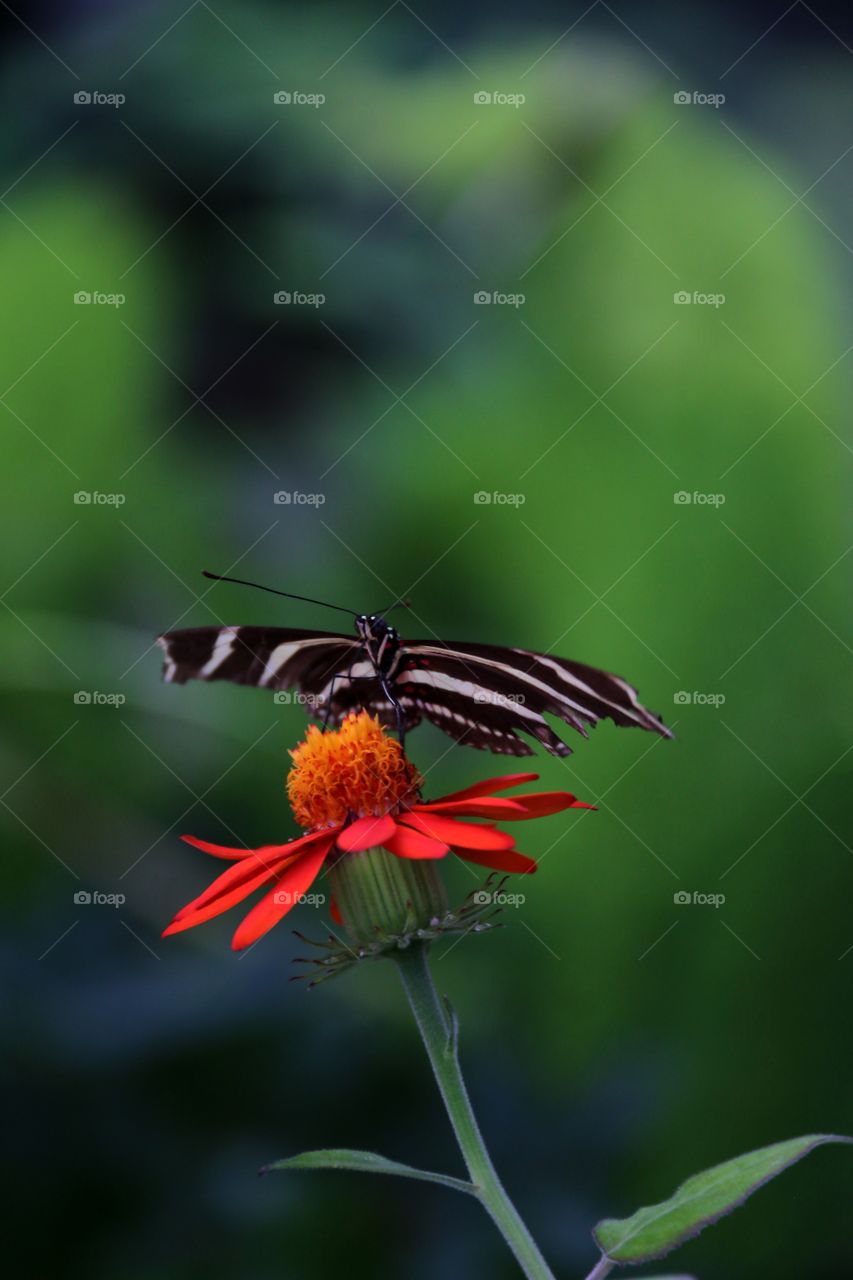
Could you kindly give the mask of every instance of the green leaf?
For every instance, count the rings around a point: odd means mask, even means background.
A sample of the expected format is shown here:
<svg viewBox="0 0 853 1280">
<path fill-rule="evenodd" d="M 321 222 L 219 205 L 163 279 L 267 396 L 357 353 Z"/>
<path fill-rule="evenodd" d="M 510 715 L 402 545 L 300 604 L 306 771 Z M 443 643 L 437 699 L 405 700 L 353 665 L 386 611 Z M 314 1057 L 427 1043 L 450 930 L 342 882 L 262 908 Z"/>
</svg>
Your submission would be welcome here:
<svg viewBox="0 0 853 1280">
<path fill-rule="evenodd" d="M 834 1135 L 810 1135 L 769 1146 L 750 1152 L 691 1177 L 683 1183 L 669 1200 L 641 1209 L 628 1219 L 605 1219 L 596 1226 L 593 1234 L 604 1255 L 614 1263 L 637 1263 L 661 1257 L 738 1206 L 761 1186 L 819 1146 L 831 1142 L 851 1143 L 853 1139 Z"/>
<path fill-rule="evenodd" d="M 372 1152 L 344 1149 L 327 1149 L 303 1153 L 271 1163 L 260 1170 L 261 1174 L 276 1171 L 315 1169 L 334 1169 L 348 1171 L 387 1174 L 433 1182 L 454 1189 L 476 1195 L 477 1189 L 474 1184 L 443 1174 L 420 1170 L 388 1159 Z"/>
</svg>

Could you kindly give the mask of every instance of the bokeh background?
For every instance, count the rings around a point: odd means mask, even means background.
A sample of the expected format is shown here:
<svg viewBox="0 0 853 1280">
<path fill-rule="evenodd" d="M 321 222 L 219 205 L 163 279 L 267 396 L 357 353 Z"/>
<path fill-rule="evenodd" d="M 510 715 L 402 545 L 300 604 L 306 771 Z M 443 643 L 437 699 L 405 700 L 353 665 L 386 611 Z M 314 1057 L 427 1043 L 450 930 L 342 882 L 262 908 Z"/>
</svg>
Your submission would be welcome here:
<svg viewBox="0 0 853 1280">
<path fill-rule="evenodd" d="M 478 1207 L 435 1187 L 326 1174 L 256 1179 L 262 1162 L 310 1147 L 347 1144 L 457 1173 L 459 1164 L 391 966 L 374 965 L 310 992 L 290 981 L 301 945 L 282 927 L 239 959 L 228 949 L 233 917 L 163 942 L 159 931 L 215 869 L 177 839 L 181 832 L 257 845 L 293 832 L 281 782 L 303 713 L 242 687 L 161 685 L 153 634 L 177 625 L 253 622 L 328 628 L 332 614 L 200 578 L 206 567 L 369 610 L 409 593 L 405 632 L 548 648 L 625 674 L 677 730 L 673 744 L 604 725 L 566 761 L 537 760 L 544 782 L 599 802 L 598 813 L 546 820 L 524 835 L 543 866 L 500 932 L 436 949 L 436 974 L 461 1013 L 463 1061 L 498 1165 L 559 1276 L 584 1276 L 595 1261 L 591 1225 L 667 1195 L 685 1175 L 755 1145 L 815 1130 L 853 1132 L 851 1091 L 851 472 L 851 46 L 843 6 L 609 4 L 181 3 L 7 5 L 0 223 L 2 414 L 2 824 L 5 849 L 6 1202 L 25 1275 L 137 1280 L 514 1275 L 514 1263 Z M 850 1154 L 825 1149 L 678 1254 L 675 1266 L 708 1280 L 839 1276 L 850 1270 Z M 501 769 L 424 727 L 410 743 L 436 794 Z M 326 914 L 304 907 L 294 926 L 323 937 Z M 458 900 L 477 885 L 459 864 L 447 872 Z M 677 903 L 675 894 L 725 894 L 722 904 Z M 120 907 L 78 901 L 79 894 L 123 894 Z"/>
</svg>

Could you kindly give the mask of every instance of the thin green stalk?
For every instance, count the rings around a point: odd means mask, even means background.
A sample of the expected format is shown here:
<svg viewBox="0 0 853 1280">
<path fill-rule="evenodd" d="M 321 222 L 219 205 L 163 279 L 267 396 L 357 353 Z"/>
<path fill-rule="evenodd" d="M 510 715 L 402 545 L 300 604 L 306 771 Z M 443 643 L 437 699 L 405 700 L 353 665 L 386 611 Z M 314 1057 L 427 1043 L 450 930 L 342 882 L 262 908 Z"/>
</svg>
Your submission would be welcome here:
<svg viewBox="0 0 853 1280">
<path fill-rule="evenodd" d="M 534 1241 L 498 1178 L 475 1118 L 458 1063 L 455 1021 L 440 1001 L 428 965 L 427 944 L 417 943 L 395 956 L 409 1003 L 419 1028 L 444 1103 L 476 1193 L 503 1236 L 528 1280 L 555 1280 Z"/>
<path fill-rule="evenodd" d="M 609 1275 L 615 1264 L 603 1255 L 602 1257 L 587 1277 L 586 1280 L 605 1280 L 605 1277 Z"/>
</svg>

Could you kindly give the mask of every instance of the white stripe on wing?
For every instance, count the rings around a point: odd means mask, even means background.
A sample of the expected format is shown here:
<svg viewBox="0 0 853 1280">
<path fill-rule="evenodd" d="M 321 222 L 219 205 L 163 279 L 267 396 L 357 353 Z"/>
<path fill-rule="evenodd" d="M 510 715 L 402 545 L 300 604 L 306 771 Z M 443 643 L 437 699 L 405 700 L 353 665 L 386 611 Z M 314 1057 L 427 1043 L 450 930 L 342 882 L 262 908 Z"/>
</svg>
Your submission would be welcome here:
<svg viewBox="0 0 853 1280">
<path fill-rule="evenodd" d="M 198 672 L 198 678 L 205 679 L 212 675 L 225 661 L 233 653 L 239 627 L 224 627 L 217 636 L 210 657 Z"/>
<path fill-rule="evenodd" d="M 514 649 L 513 651 L 551 669 L 567 684 L 587 694 L 594 699 L 630 716 L 634 710 L 642 710 L 638 704 L 636 691 L 621 678 L 604 672 L 601 673 L 624 691 L 629 700 L 630 706 L 614 701 L 592 688 L 580 678 L 546 655 L 535 653 L 521 649 Z M 633 717 L 639 725 L 645 724 L 645 718 L 638 714 Z"/>
<path fill-rule="evenodd" d="M 569 707 L 587 716 L 591 714 L 589 709 L 571 699 L 559 689 L 538 679 L 530 673 L 498 660 L 455 650 L 451 647 L 441 649 L 436 647 L 418 644 L 415 649 L 416 656 L 425 655 L 455 659 L 466 666 L 483 667 L 498 671 L 509 678 L 537 689 L 546 695 L 549 699 L 563 702 Z M 433 671 L 424 672 L 427 677 L 435 679 L 438 674 Z M 540 720 L 538 713 L 530 713 Z M 482 687 L 471 684 L 471 688 Z M 520 705 L 513 702 L 513 706 Z"/>
<path fill-rule="evenodd" d="M 268 687 L 278 676 L 292 657 L 306 649 L 316 646 L 328 646 L 332 643 L 337 643 L 337 639 L 331 642 L 328 636 L 318 638 L 304 639 L 293 642 L 287 642 L 280 644 L 273 649 L 265 665 L 264 670 L 258 682 L 259 687 Z"/>
<path fill-rule="evenodd" d="M 511 709 L 523 718 L 534 721 L 539 725 L 543 722 L 540 714 L 508 696 L 494 691 L 484 686 L 433 670 L 415 668 L 406 672 L 405 683 L 423 684 L 432 689 L 457 694 L 475 707 L 478 705 L 496 707 L 506 711 Z M 477 723 L 445 707 L 445 714 L 449 713 L 461 723 L 470 724 Z"/>
</svg>

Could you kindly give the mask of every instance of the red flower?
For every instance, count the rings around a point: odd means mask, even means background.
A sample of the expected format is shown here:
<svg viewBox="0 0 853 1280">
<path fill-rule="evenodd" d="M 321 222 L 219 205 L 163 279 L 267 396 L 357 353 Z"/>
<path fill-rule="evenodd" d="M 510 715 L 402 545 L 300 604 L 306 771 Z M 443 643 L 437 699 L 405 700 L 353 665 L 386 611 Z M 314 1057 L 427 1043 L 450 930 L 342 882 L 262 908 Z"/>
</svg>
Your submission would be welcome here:
<svg viewBox="0 0 853 1280">
<path fill-rule="evenodd" d="M 205 852 L 234 863 L 201 894 L 180 911 L 162 936 L 186 930 L 217 916 L 264 886 L 271 886 L 238 927 L 231 945 L 238 951 L 254 943 L 287 914 L 308 891 L 327 861 L 379 846 L 402 859 L 442 859 L 452 852 L 465 860 L 500 872 L 526 874 L 536 871 L 536 861 L 516 850 L 514 838 L 489 822 L 472 824 L 462 820 L 470 818 L 517 821 L 553 814 L 571 807 L 592 809 L 568 792 L 541 792 L 508 798 L 492 796 L 490 791 L 503 790 L 538 779 L 536 773 L 520 773 L 489 779 L 429 803 L 419 800 L 421 779 L 396 742 L 365 711 L 348 717 L 337 732 L 322 733 L 312 725 L 304 742 L 291 754 L 295 763 L 288 779 L 288 791 L 297 820 L 314 829 L 289 843 L 250 850 L 222 847 L 185 834 L 182 839 Z"/>
</svg>

